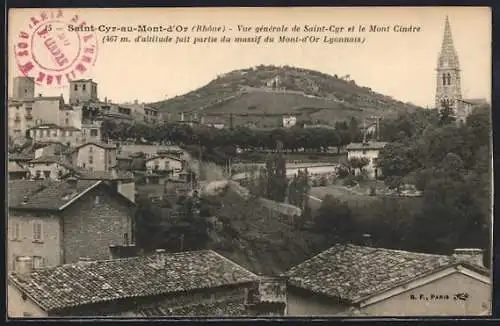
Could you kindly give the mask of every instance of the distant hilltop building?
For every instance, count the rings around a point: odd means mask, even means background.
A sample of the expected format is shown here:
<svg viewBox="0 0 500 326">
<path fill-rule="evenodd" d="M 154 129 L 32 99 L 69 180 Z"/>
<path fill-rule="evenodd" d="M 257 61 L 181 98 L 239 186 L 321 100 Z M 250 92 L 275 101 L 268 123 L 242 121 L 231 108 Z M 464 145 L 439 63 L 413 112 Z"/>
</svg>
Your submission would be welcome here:
<svg viewBox="0 0 500 326">
<path fill-rule="evenodd" d="M 446 17 L 443 41 L 437 64 L 437 74 L 436 78 L 437 84 L 435 100 L 435 107 L 440 110 L 446 107 L 453 109 L 456 119 L 463 122 L 475 106 L 487 104 L 485 99 L 462 99 L 460 67 L 458 55 L 454 47 L 450 23 L 448 17 Z"/>
</svg>

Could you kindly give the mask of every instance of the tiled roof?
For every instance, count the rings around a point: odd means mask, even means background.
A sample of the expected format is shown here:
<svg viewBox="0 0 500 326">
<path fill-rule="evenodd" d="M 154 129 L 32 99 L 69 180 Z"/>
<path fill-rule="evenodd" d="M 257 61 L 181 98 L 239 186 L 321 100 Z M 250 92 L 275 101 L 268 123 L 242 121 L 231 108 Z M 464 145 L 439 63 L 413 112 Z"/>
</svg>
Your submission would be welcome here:
<svg viewBox="0 0 500 326">
<path fill-rule="evenodd" d="M 176 161 L 182 162 L 182 160 L 178 158 L 173 157 L 165 154 L 156 154 L 149 158 L 148 158 L 145 160 L 146 162 L 157 159 L 168 159 Z"/>
<path fill-rule="evenodd" d="M 45 188 L 51 181 L 47 180 L 10 180 L 8 184 L 8 192 L 9 206 L 13 204 L 22 202 L 24 197 L 25 196 L 30 194 L 35 193 Z"/>
<path fill-rule="evenodd" d="M 463 99 L 460 101 L 476 105 L 481 105 L 486 104 L 488 103 L 486 99 L 482 98 L 473 98 L 469 99 Z"/>
<path fill-rule="evenodd" d="M 108 171 L 90 171 L 82 169 L 78 171 L 78 179 L 85 180 L 129 180 L 134 179 L 133 173 L 128 171 L 123 171 L 117 170 L 116 172 Z"/>
<path fill-rule="evenodd" d="M 23 281 L 16 273 L 9 274 L 9 281 L 13 282 L 18 288 L 36 301 L 44 310 L 49 311 L 89 304 L 127 298 L 152 296 L 178 292 L 252 282 L 257 280 L 257 276 L 240 266 L 211 250 L 203 250 L 177 253 L 168 253 L 102 261 L 95 261 L 63 265 L 39 270 L 34 270 L 30 275 L 29 281 Z M 159 265 L 160 260 L 164 260 L 164 264 Z"/>
<path fill-rule="evenodd" d="M 69 203 L 84 192 L 92 187 L 97 185 L 100 181 L 90 180 L 78 180 L 75 186 L 66 181 L 50 181 L 18 180 L 11 180 L 8 187 L 9 209 L 53 210 L 58 210 L 65 205 Z"/>
<path fill-rule="evenodd" d="M 331 248 L 304 262 L 294 267 L 285 274 L 289 279 L 289 284 L 301 288 L 317 293 L 355 303 L 368 296 L 384 292 L 405 283 L 459 263 L 470 266 L 470 264 L 462 262 L 451 256 L 427 254 L 379 248 L 337 244 Z M 489 273 L 485 269 L 478 266 L 472 266 L 484 273 Z"/>
<path fill-rule="evenodd" d="M 44 163 L 55 163 L 59 164 L 64 167 L 71 170 L 74 170 L 74 168 L 71 164 L 71 163 L 67 161 L 64 157 L 55 155 L 43 155 L 28 162 L 31 163 L 35 163 L 33 164 L 39 163 L 43 164 Z"/>
<path fill-rule="evenodd" d="M 37 129 L 55 129 L 64 130 L 75 131 L 79 131 L 81 130 L 77 128 L 72 126 L 61 126 L 51 123 L 47 123 L 49 124 L 43 124 L 39 125 L 29 128 L 30 130 Z"/>
<path fill-rule="evenodd" d="M 74 151 L 82 147 L 89 145 L 93 145 L 106 149 L 116 149 L 116 146 L 112 144 L 110 144 L 99 142 L 89 142 L 82 144 L 73 148 L 73 152 Z"/>
<path fill-rule="evenodd" d="M 11 161 L 28 161 L 34 159 L 34 153 L 27 154 L 25 153 L 22 153 L 18 154 L 10 154 L 8 155 L 8 159 Z"/>
<path fill-rule="evenodd" d="M 381 149 L 385 147 L 387 143 L 388 142 L 367 142 L 365 143 L 350 143 L 350 144 L 346 146 L 346 150 L 364 150 L 377 149 Z"/>
</svg>

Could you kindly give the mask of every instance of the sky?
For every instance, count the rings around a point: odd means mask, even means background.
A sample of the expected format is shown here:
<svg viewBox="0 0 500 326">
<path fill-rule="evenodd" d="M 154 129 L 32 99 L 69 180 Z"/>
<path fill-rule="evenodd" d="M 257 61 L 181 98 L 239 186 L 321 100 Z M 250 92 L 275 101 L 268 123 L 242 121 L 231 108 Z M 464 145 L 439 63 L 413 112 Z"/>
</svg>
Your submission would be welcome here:
<svg viewBox="0 0 500 326">
<path fill-rule="evenodd" d="M 257 45 L 253 44 L 220 43 L 188 44 L 142 43 L 103 43 L 104 32 L 96 32 L 98 43 L 97 56 L 93 67 L 82 77 L 91 78 L 98 83 L 98 94 L 101 101 L 105 98 L 117 103 L 136 101 L 149 103 L 180 95 L 203 86 L 219 75 L 237 69 L 247 68 L 259 65 L 286 65 L 314 70 L 333 75 L 350 75 L 358 85 L 370 87 L 375 91 L 405 102 L 410 102 L 424 107 L 433 106 L 436 86 L 436 65 L 443 37 L 445 17 L 449 17 L 454 42 L 459 58 L 462 71 L 462 94 L 464 98 L 491 98 L 491 13 L 489 8 L 461 7 L 325 8 L 303 8 L 180 8 L 82 9 L 72 8 L 64 9 L 64 18 L 76 14 L 89 25 L 125 26 L 182 24 L 189 26 L 199 24 L 225 26 L 227 36 L 245 36 L 237 31 L 237 25 L 259 26 L 324 25 L 348 26 L 369 25 L 410 25 L 420 27 L 421 32 L 405 33 L 387 32 L 354 34 L 366 39 L 365 43 L 343 43 L 329 44 L 321 42 L 326 33 L 303 33 L 298 35 L 318 35 L 322 40 L 316 44 L 289 44 L 269 43 Z M 20 31 L 28 31 L 29 18 L 40 13 L 42 9 L 10 9 L 9 14 L 9 81 L 20 74 L 14 55 L 14 44 Z M 37 86 L 35 92 L 48 96 L 63 95 L 67 101 L 69 93 L 69 87 Z M 274 36 L 294 34 L 276 32 Z M 107 34 L 125 36 L 124 32 Z M 130 33 L 132 39 L 138 33 Z M 13 89 L 10 83 L 9 96 Z"/>
</svg>

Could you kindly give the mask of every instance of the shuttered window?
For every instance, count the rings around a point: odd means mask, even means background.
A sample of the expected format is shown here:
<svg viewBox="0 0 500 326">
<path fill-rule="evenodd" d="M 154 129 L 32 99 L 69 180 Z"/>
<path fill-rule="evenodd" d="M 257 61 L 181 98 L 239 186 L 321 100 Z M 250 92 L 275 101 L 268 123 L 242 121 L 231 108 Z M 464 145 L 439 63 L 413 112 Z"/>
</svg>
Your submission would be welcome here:
<svg viewBox="0 0 500 326">
<path fill-rule="evenodd" d="M 11 222 L 10 225 L 10 232 L 11 240 L 20 240 L 20 226 L 18 222 Z"/>
<path fill-rule="evenodd" d="M 42 222 L 40 221 L 34 221 L 33 224 L 33 241 L 37 242 L 41 242 L 43 240 L 42 237 Z"/>
</svg>

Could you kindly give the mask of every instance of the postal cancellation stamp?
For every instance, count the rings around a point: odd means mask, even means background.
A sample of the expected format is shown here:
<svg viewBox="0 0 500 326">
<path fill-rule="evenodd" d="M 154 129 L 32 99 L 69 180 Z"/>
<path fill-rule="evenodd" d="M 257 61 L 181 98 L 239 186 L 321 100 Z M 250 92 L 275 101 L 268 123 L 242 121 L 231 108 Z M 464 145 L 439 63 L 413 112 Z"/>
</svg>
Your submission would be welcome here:
<svg viewBox="0 0 500 326">
<path fill-rule="evenodd" d="M 61 87 L 67 85 L 70 81 L 85 76 L 97 60 L 98 44 L 95 34 L 91 32 L 84 32 L 70 31 L 68 26 L 83 26 L 87 23 L 77 14 L 71 14 L 59 9 L 40 11 L 37 15 L 31 16 L 24 29 L 20 30 L 14 43 L 15 57 L 19 71 L 23 75 L 34 78 L 38 85 Z"/>
</svg>

